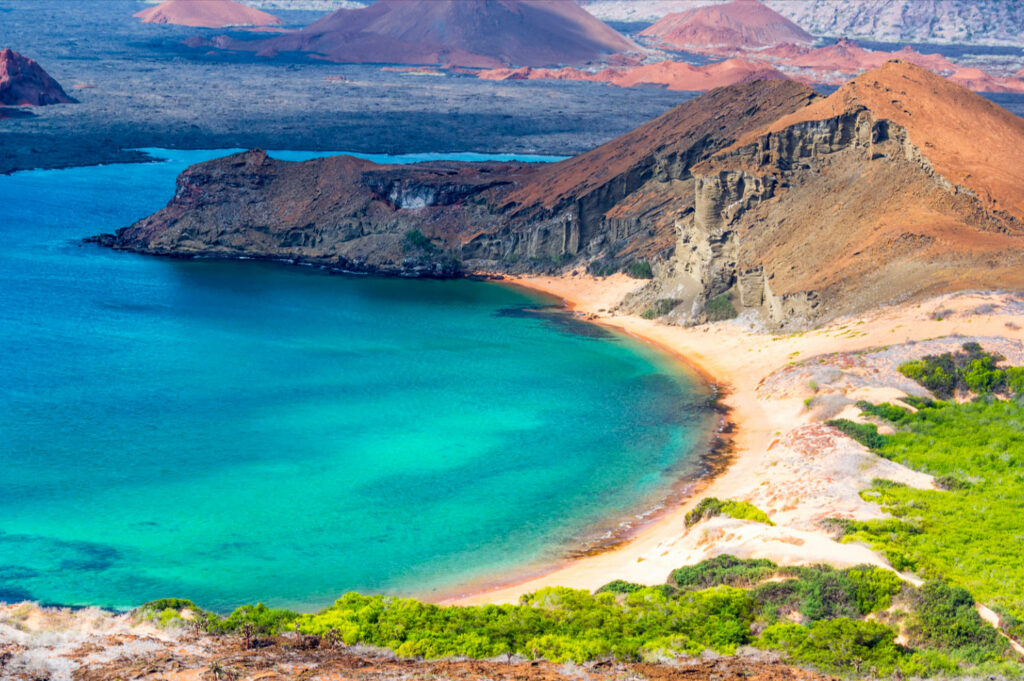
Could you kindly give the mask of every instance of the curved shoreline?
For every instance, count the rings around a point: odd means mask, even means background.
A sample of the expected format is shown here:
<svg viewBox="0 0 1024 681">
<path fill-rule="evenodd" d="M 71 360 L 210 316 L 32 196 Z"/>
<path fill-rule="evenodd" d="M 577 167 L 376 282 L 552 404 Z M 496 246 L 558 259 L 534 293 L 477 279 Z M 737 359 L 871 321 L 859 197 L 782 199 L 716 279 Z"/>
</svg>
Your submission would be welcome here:
<svg viewBox="0 0 1024 681">
<path fill-rule="evenodd" d="M 502 574 L 479 579 L 458 587 L 445 588 L 431 594 L 414 594 L 424 600 L 445 604 L 473 604 L 492 601 L 491 594 L 503 594 L 509 590 L 526 593 L 528 586 L 539 583 L 545 586 L 566 585 L 552 580 L 555 575 L 565 574 L 581 563 L 604 556 L 616 554 L 657 528 L 667 518 L 675 519 L 681 507 L 688 511 L 697 499 L 732 463 L 736 425 L 726 400 L 732 386 L 720 380 L 705 367 L 672 346 L 635 331 L 624 324 L 610 322 L 577 296 L 570 297 L 562 288 L 549 282 L 567 282 L 567 277 L 529 277 L 487 273 L 474 274 L 498 284 L 556 298 L 563 309 L 580 317 L 583 321 L 605 328 L 654 348 L 680 367 L 681 371 L 696 375 L 713 393 L 708 407 L 719 421 L 703 443 L 696 446 L 700 453 L 657 500 L 657 505 L 643 511 L 636 522 L 624 527 L 621 521 L 607 539 L 565 548 L 559 558 L 510 569 Z M 627 291 L 645 285 L 645 281 L 615 275 L 593 282 L 602 286 L 610 282 L 618 284 L 608 288 L 620 299 Z M 611 574 L 599 586 L 617 577 Z"/>
<path fill-rule="evenodd" d="M 939 295 L 923 301 L 906 302 L 835 321 L 817 330 L 783 336 L 743 326 L 739 320 L 689 328 L 668 325 L 612 312 L 626 292 L 644 284 L 619 275 L 598 280 L 584 276 L 541 277 L 504 277 L 503 282 L 562 298 L 568 308 L 592 322 L 626 333 L 658 347 L 696 369 L 713 384 L 729 386 L 721 401 L 736 428 L 730 435 L 732 457 L 725 469 L 673 506 L 667 505 L 661 514 L 622 543 L 600 554 L 561 561 L 545 570 L 498 582 L 468 584 L 434 600 L 447 604 L 515 603 L 523 595 L 551 585 L 593 590 L 616 578 L 652 585 L 665 582 L 672 569 L 721 553 L 771 559 L 783 564 L 826 562 L 840 567 L 866 563 L 889 567 L 884 558 L 864 546 L 837 543 L 817 522 L 824 515 L 847 517 L 881 517 L 881 510 L 861 501 L 858 492 L 869 484 L 861 478 L 872 473 L 877 457 L 865 452 L 860 454 L 862 471 L 846 473 L 838 463 L 851 454 L 838 445 L 825 446 L 809 465 L 799 440 L 813 430 L 820 435 L 821 419 L 805 406 L 805 399 L 816 394 L 803 378 L 781 393 L 764 390 L 765 379 L 809 358 L 832 353 L 855 353 L 871 348 L 958 333 L 975 335 L 983 331 L 995 336 L 1024 336 L 1023 332 L 1008 326 L 1012 313 L 973 317 L 971 312 L 979 303 L 1006 298 L 1002 293 L 971 292 Z M 684 525 L 685 515 L 704 495 L 761 502 L 778 526 L 716 519 L 689 533 Z M 883 475 L 905 479 L 909 484 L 929 486 L 931 479 L 898 466 L 885 470 Z M 890 387 L 876 386 L 844 391 L 843 396 L 892 398 Z M 932 307 L 961 309 L 964 314 L 935 318 L 929 314 Z M 816 487 L 828 492 L 814 497 Z"/>
</svg>

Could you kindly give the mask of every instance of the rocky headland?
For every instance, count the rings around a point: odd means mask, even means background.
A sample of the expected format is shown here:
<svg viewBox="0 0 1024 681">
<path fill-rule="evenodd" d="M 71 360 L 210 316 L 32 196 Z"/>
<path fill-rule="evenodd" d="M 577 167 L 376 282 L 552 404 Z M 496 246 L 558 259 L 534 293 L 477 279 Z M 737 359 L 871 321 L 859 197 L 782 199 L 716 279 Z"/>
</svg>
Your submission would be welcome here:
<svg viewBox="0 0 1024 681">
<path fill-rule="evenodd" d="M 176 194 L 165 209 L 100 241 L 114 248 L 164 255 L 272 258 L 310 262 L 330 268 L 408 275 L 449 276 L 462 272 L 525 273 L 615 269 L 642 260 L 652 264 L 653 281 L 623 302 L 623 308 L 689 324 L 713 317 L 716 307 L 759 313 L 770 325 L 797 327 L 908 298 L 967 288 L 1022 289 L 1024 209 L 1021 153 L 1024 121 L 966 89 L 910 64 L 894 62 L 860 76 L 826 98 L 791 80 L 760 81 L 714 90 L 591 152 L 552 165 L 433 163 L 387 167 L 343 156 L 289 164 L 253 151 L 191 167 L 179 176 Z"/>
</svg>

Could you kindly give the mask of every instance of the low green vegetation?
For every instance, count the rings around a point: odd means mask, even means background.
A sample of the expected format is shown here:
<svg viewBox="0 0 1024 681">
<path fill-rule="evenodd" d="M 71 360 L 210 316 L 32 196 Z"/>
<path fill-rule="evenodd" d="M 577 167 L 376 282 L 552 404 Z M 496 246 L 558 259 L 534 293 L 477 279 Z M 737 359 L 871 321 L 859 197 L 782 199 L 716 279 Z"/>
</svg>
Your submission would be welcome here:
<svg viewBox="0 0 1024 681">
<path fill-rule="evenodd" d="M 827 424 L 835 427 L 848 436 L 870 449 L 876 449 L 884 445 L 886 441 L 885 437 L 879 434 L 877 424 L 858 423 L 847 419 L 834 419 L 827 421 Z"/>
<path fill-rule="evenodd" d="M 652 279 L 654 275 L 651 265 L 647 260 L 638 260 L 630 263 L 624 270 L 627 275 L 635 279 Z"/>
<path fill-rule="evenodd" d="M 681 301 L 677 299 L 666 299 L 657 299 L 652 306 L 643 312 L 641 316 L 645 319 L 654 319 L 665 315 L 672 311 Z"/>
<path fill-rule="evenodd" d="M 1004 629 L 1017 638 L 1024 636 L 1024 569 L 1020 547 L 1024 545 L 1024 407 L 1015 386 L 1018 368 L 998 369 L 999 356 L 983 352 L 976 344 L 965 344 L 963 352 L 906 363 L 900 370 L 939 394 L 974 392 L 974 401 L 962 403 L 917 399 L 906 400 L 917 412 L 892 405 L 859 404 L 866 414 L 893 424 L 897 432 L 881 436 L 873 426 L 832 422 L 882 456 L 934 476 L 939 489 L 922 490 L 878 479 L 861 496 L 882 506 L 893 518 L 864 522 L 845 522 L 840 529 L 845 541 L 861 541 L 884 553 L 895 568 L 914 572 L 927 579 L 948 581 L 951 589 L 964 588 L 1002 615 Z M 969 598 L 963 590 L 949 597 L 952 601 Z M 998 399 L 992 394 L 1002 391 L 1012 399 Z M 947 626 L 955 628 L 957 619 L 948 619 Z"/>
<path fill-rule="evenodd" d="M 721 321 L 731 319 L 738 316 L 738 312 L 733 306 L 727 294 L 722 294 L 708 300 L 704 307 L 704 313 L 707 317 L 708 321 L 713 322 Z"/>
<path fill-rule="evenodd" d="M 795 661 L 840 674 L 927 676 L 955 671 L 1016 672 L 1006 643 L 974 613 L 969 593 L 937 582 L 918 589 L 904 583 L 891 571 L 864 565 L 840 571 L 827 566 L 781 567 L 768 560 L 746 560 L 721 556 L 673 571 L 667 584 L 649 587 L 617 580 L 593 593 L 554 586 L 523 597 L 518 605 L 440 606 L 404 598 L 347 594 L 319 614 L 298 614 L 261 605 L 243 607 L 225 617 L 202 611 L 187 601 L 161 601 L 145 605 L 136 614 L 153 620 L 153 614 L 181 608 L 182 618 L 160 617 L 167 624 L 199 626 L 214 634 L 232 633 L 244 636 L 247 644 L 260 637 L 292 632 L 344 644 L 364 643 L 388 648 L 403 657 L 544 658 L 554 661 L 581 661 L 612 657 L 625 660 L 652 660 L 695 655 L 707 650 L 729 655 L 745 644 L 779 651 Z M 898 632 L 906 636 L 910 646 L 896 644 Z"/>
<path fill-rule="evenodd" d="M 985 352 L 977 342 L 962 344 L 962 349 L 955 353 L 944 353 L 940 355 L 928 355 L 921 359 L 905 363 L 899 367 L 900 372 L 924 386 L 939 398 L 948 399 L 958 392 L 967 392 L 982 396 L 995 394 L 1024 395 L 1024 367 L 1001 368 L 997 365 L 1006 358 L 998 354 Z"/>
<path fill-rule="evenodd" d="M 419 230 L 410 230 L 405 233 L 403 241 L 403 249 L 407 252 L 419 252 L 429 255 L 435 253 L 438 249 L 437 245 L 428 237 Z"/>
<path fill-rule="evenodd" d="M 697 506 L 686 515 L 685 520 L 686 527 L 691 527 L 702 520 L 713 517 L 723 515 L 737 519 L 759 522 L 774 525 L 765 512 L 746 501 L 720 500 L 714 497 L 706 497 L 699 502 Z"/>
<path fill-rule="evenodd" d="M 598 277 L 603 277 L 610 276 L 620 271 L 622 264 L 613 258 L 607 257 L 592 261 L 587 266 L 587 270 L 588 274 Z"/>
</svg>

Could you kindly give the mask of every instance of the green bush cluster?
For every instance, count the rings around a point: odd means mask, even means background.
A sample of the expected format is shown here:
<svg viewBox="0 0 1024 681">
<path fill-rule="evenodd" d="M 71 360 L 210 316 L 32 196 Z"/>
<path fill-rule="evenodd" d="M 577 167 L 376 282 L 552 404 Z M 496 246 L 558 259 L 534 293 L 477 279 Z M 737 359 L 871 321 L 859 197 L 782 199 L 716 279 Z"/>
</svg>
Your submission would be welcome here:
<svg viewBox="0 0 1024 681">
<path fill-rule="evenodd" d="M 845 419 L 832 419 L 825 423 L 838 429 L 848 436 L 870 449 L 878 449 L 884 446 L 886 442 L 886 436 L 879 434 L 877 425 L 859 423 Z"/>
<path fill-rule="evenodd" d="M 877 479 L 861 496 L 880 504 L 893 518 L 864 522 L 847 522 L 844 541 L 861 541 L 883 552 L 898 570 L 912 570 L 930 580 L 942 579 L 966 589 L 992 607 L 1006 614 L 1004 627 L 1016 637 L 1024 636 L 1024 566 L 1020 548 L 1024 543 L 1024 407 L 1018 401 L 980 400 L 967 403 L 929 402 L 914 413 L 887 405 L 873 410 L 874 415 L 888 414 L 900 431 L 884 437 L 874 448 L 878 454 L 934 476 L 939 489 L 918 489 Z"/>
<path fill-rule="evenodd" d="M 302 632 L 323 636 L 334 630 L 345 643 L 363 642 L 392 649 L 399 655 L 432 658 L 459 656 L 482 658 L 516 654 L 532 659 L 545 658 L 554 661 L 581 661 L 608 656 L 634 660 L 679 654 L 693 655 L 708 648 L 727 655 L 749 641 L 755 603 L 745 591 L 726 587 L 669 595 L 662 588 L 642 588 L 626 594 L 598 593 L 552 587 L 524 597 L 519 605 L 458 607 L 444 607 L 409 599 L 348 594 L 320 614 L 303 616 L 297 621 Z"/>
<path fill-rule="evenodd" d="M 437 245 L 428 237 L 419 230 L 414 230 L 406 231 L 403 241 L 403 248 L 406 252 L 413 251 L 419 251 L 425 254 L 434 254 L 438 249 Z"/>
<path fill-rule="evenodd" d="M 982 396 L 996 394 L 1024 395 L 1024 367 L 1001 368 L 996 366 L 1005 359 L 1002 355 L 985 352 L 977 342 L 970 342 L 962 345 L 962 349 L 955 353 L 944 353 L 940 355 L 932 355 L 900 365 L 899 371 L 909 378 L 916 381 L 940 398 L 948 399 L 959 391 L 972 393 Z"/>
<path fill-rule="evenodd" d="M 707 301 L 704 307 L 704 313 L 707 317 L 708 321 L 715 322 L 735 318 L 738 314 L 737 310 L 733 307 L 728 294 L 721 294 Z"/>
<path fill-rule="evenodd" d="M 686 526 L 690 527 L 705 519 L 722 515 L 742 520 L 747 520 L 774 525 L 766 513 L 748 502 L 744 501 L 727 500 L 723 501 L 713 497 L 706 497 L 699 502 L 695 508 L 687 513 L 684 521 Z"/>
<path fill-rule="evenodd" d="M 587 270 L 588 274 L 598 277 L 605 277 L 610 276 L 620 271 L 621 264 L 613 258 L 604 258 L 590 262 L 587 266 Z"/>
<path fill-rule="evenodd" d="M 683 589 L 702 589 L 722 585 L 745 587 L 752 586 L 776 574 L 778 567 L 775 563 L 767 559 L 741 559 L 724 554 L 697 564 L 676 569 L 669 575 L 669 583 Z"/>
<path fill-rule="evenodd" d="M 674 299 L 657 299 L 652 307 L 644 311 L 641 316 L 645 319 L 654 319 L 665 315 L 672 311 L 681 301 Z"/>
<path fill-rule="evenodd" d="M 970 593 L 941 584 L 916 589 L 903 583 L 890 571 L 866 565 L 839 571 L 827 566 L 781 567 L 768 560 L 747 560 L 721 556 L 674 571 L 666 584 L 648 587 L 616 579 L 595 593 L 558 587 L 547 588 L 526 596 L 517 605 L 440 606 L 406 598 L 349 593 L 318 614 L 300 614 L 258 605 L 241 607 L 226 617 L 203 611 L 188 601 L 170 599 L 143 605 L 138 614 L 192 611 L 198 624 L 214 634 L 239 633 L 247 638 L 293 632 L 348 644 L 362 643 L 385 647 L 404 657 L 442 658 L 452 656 L 487 658 L 518 655 L 526 658 L 576 662 L 609 657 L 627 660 L 653 660 L 712 651 L 729 655 L 745 644 L 783 652 L 794 660 L 836 673 L 935 675 L 946 671 L 976 669 L 1020 671 L 1008 658 L 1003 640 L 976 617 Z M 909 637 L 910 647 L 896 644 L 897 628 Z"/>
<path fill-rule="evenodd" d="M 629 277 L 636 279 L 652 279 L 654 275 L 651 265 L 647 260 L 636 260 L 627 265 L 624 271 Z"/>
</svg>

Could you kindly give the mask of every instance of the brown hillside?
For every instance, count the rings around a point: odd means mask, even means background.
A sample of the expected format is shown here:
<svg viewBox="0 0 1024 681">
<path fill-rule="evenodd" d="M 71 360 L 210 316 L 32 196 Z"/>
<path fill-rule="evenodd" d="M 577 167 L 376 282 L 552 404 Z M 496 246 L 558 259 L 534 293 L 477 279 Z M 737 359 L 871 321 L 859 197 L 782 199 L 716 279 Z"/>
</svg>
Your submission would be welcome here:
<svg viewBox="0 0 1024 681">
<path fill-rule="evenodd" d="M 771 80 L 743 84 L 727 88 L 719 88 L 675 108 L 665 114 L 610 142 L 584 154 L 541 168 L 530 183 L 508 197 L 509 202 L 551 208 L 566 200 L 580 197 L 656 157 L 664 158 L 668 164 L 679 161 L 679 157 L 691 156 L 682 160 L 686 166 L 727 146 L 744 134 L 788 113 L 800 110 L 817 97 L 807 86 L 789 80 Z"/>
<path fill-rule="evenodd" d="M 859 107 L 867 108 L 876 119 L 889 120 L 905 128 L 911 141 L 928 159 L 936 171 L 952 184 L 969 188 L 991 209 L 1007 211 L 1019 220 L 1024 221 L 1024 120 L 990 101 L 944 78 L 911 64 L 894 61 L 859 76 L 828 97 L 819 100 L 807 108 L 775 121 L 761 130 L 749 133 L 740 145 L 763 133 L 778 131 L 801 122 L 828 119 Z"/>
</svg>

